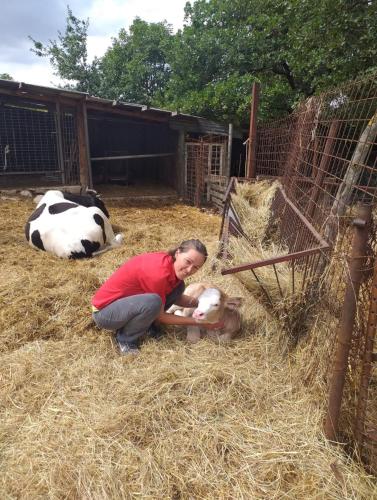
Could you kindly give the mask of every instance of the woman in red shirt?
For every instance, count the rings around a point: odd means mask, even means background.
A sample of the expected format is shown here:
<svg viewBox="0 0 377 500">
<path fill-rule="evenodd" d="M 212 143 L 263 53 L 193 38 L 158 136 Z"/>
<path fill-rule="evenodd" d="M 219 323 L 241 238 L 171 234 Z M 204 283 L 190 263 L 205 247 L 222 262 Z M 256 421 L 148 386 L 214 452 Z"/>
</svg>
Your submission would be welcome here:
<svg viewBox="0 0 377 500">
<path fill-rule="evenodd" d="M 128 260 L 108 278 L 92 298 L 93 318 L 98 327 L 110 330 L 115 330 L 115 340 L 122 355 L 139 353 L 138 347 L 141 339 L 146 333 L 152 337 L 157 338 L 161 335 L 157 328 L 156 323 L 175 325 L 197 325 L 196 320 L 166 313 L 167 309 L 174 304 L 185 307 L 197 307 L 197 300 L 184 295 L 185 284 L 184 279 L 192 275 L 200 269 L 206 260 L 207 252 L 205 245 L 198 240 L 192 239 L 183 242 L 176 248 L 167 252 L 157 252 L 141 254 Z M 213 329 L 221 327 L 220 323 L 212 324 L 201 324 L 204 328 Z"/>
</svg>

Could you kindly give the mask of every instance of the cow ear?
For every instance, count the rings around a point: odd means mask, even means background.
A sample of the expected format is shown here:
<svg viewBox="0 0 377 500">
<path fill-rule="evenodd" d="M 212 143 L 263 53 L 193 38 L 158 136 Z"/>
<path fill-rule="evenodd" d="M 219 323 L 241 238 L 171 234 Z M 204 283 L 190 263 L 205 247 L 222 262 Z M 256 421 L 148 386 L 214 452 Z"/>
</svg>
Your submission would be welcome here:
<svg viewBox="0 0 377 500">
<path fill-rule="evenodd" d="M 243 302 L 243 298 L 241 297 L 229 297 L 226 299 L 225 306 L 225 307 L 231 310 L 236 310 L 242 306 Z"/>
</svg>

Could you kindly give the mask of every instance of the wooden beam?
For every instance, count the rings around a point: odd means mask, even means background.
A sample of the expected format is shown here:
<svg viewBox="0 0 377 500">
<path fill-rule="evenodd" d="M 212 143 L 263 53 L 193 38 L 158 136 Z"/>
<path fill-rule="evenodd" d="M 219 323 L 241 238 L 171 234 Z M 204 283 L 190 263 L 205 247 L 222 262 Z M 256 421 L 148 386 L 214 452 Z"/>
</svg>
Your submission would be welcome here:
<svg viewBox="0 0 377 500">
<path fill-rule="evenodd" d="M 140 111 L 129 111 L 125 110 L 120 107 L 109 106 L 99 103 L 95 103 L 88 101 L 87 104 L 87 110 L 100 111 L 113 115 L 115 114 L 125 116 L 131 117 L 135 119 L 139 119 L 142 121 L 149 121 L 159 123 L 165 123 L 169 120 L 170 116 L 169 115 L 157 117 L 158 116 L 152 116 L 149 114 L 143 113 Z"/>
<path fill-rule="evenodd" d="M 163 157 L 174 156 L 175 153 L 163 153 L 159 154 L 149 154 L 129 155 L 115 156 L 97 157 L 93 157 L 89 159 L 92 161 L 111 160 L 130 159 L 150 158 Z"/>
<path fill-rule="evenodd" d="M 47 96 L 42 94 L 34 93 L 26 93 L 23 91 L 17 91 L 0 88 L 0 100 L 2 95 L 7 96 L 18 98 L 25 100 L 31 100 L 35 102 L 52 103 L 56 103 L 59 98 L 60 104 L 65 106 L 72 107 L 76 107 L 77 103 L 77 99 L 72 99 L 61 97 L 57 95 L 49 95 Z"/>
<path fill-rule="evenodd" d="M 257 123 L 257 116 L 259 104 L 259 96 L 260 84 L 255 82 L 253 83 L 252 92 L 251 112 L 250 119 L 249 138 L 248 147 L 248 159 L 246 173 L 246 178 L 255 178 L 256 174 L 256 155 Z"/>
</svg>

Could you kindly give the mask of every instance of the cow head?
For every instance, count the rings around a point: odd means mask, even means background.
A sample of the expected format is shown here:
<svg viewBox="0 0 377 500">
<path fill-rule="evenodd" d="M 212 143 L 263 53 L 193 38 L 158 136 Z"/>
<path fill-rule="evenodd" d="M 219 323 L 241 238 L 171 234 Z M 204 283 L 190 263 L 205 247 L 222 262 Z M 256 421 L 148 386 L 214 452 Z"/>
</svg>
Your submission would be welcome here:
<svg viewBox="0 0 377 500">
<path fill-rule="evenodd" d="M 238 309 L 242 304 L 242 297 L 229 297 L 217 288 L 213 287 L 211 288 L 207 288 L 198 298 L 198 305 L 193 314 L 193 318 L 200 321 L 211 323 L 215 323 L 221 320 L 225 309 L 234 310 Z"/>
</svg>

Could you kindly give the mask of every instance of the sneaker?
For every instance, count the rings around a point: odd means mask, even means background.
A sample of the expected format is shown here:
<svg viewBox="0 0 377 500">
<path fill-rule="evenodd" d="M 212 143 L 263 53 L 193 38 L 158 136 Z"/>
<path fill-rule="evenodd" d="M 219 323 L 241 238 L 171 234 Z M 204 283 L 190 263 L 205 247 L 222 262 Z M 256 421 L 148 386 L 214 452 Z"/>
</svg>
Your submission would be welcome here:
<svg viewBox="0 0 377 500">
<path fill-rule="evenodd" d="M 152 324 L 147 331 L 147 336 L 157 341 L 161 340 L 164 336 L 165 335 L 160 326 L 155 324 L 156 323 L 152 323 Z"/>
<path fill-rule="evenodd" d="M 119 351 L 120 355 L 124 356 L 129 355 L 136 355 L 140 353 L 139 347 L 137 342 L 132 342 L 119 340 L 115 334 L 114 337 L 114 341 Z"/>
</svg>

